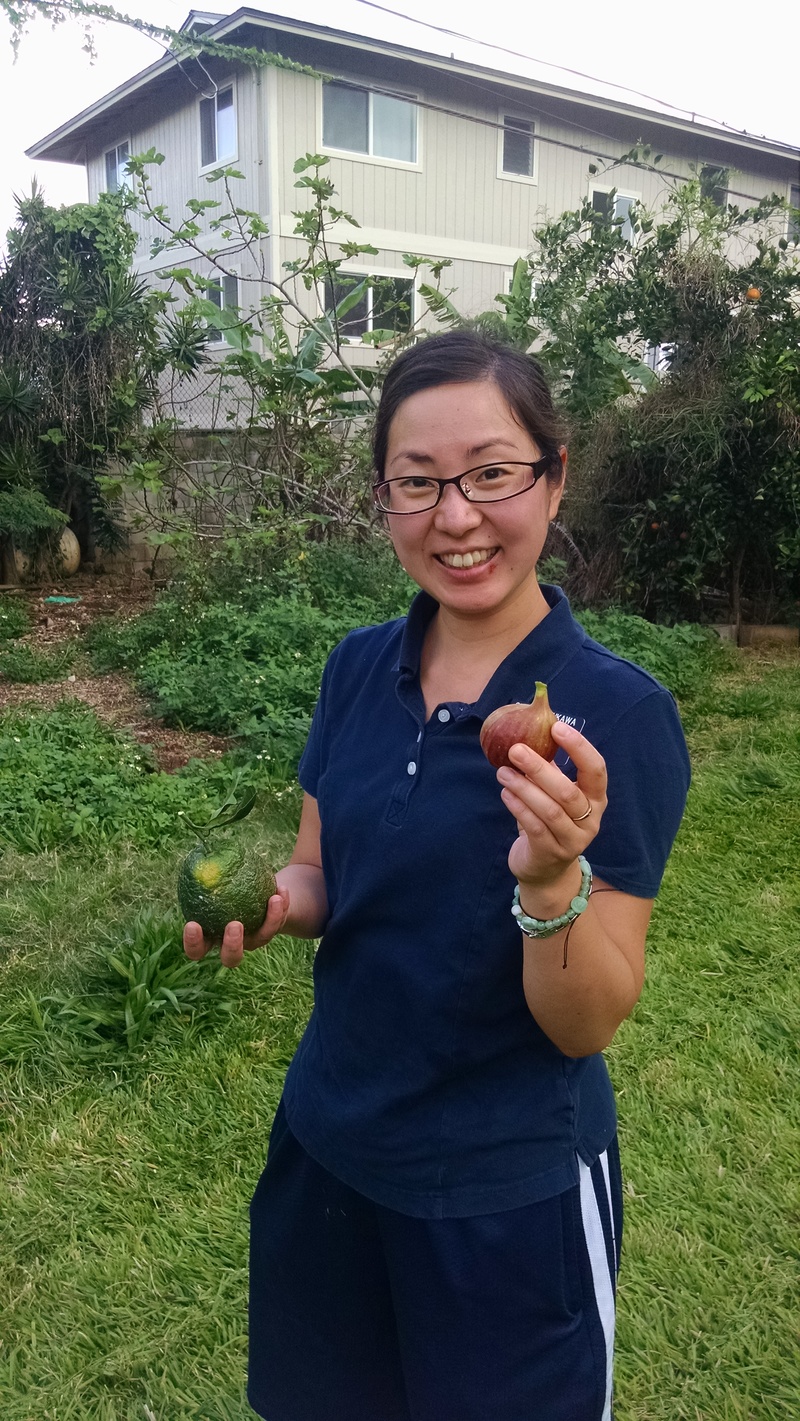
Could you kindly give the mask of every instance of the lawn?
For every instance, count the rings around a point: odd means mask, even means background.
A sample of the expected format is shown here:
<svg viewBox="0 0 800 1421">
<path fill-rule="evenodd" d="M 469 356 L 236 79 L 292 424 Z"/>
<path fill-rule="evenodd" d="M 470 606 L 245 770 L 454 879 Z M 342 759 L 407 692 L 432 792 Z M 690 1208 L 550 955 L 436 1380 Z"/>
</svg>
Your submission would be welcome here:
<svg viewBox="0 0 800 1421">
<path fill-rule="evenodd" d="M 173 911 L 175 868 L 184 843 L 150 852 L 127 844 L 23 854 L 8 848 L 0 860 L 0 1139 L 0 1415 L 4 1421 L 245 1421 L 247 1205 L 263 1161 L 282 1078 L 311 1005 L 311 945 L 283 939 L 215 987 L 208 1010 L 192 1019 L 169 1014 L 141 1045 L 93 1054 L 87 1040 L 58 1031 L 45 998 L 79 991 L 93 948 L 129 928 L 144 903 L 168 917 Z M 617 1421 L 795 1421 L 800 1412 L 800 1119 L 799 1000 L 800 658 L 788 654 L 744 653 L 684 708 L 696 773 L 689 808 L 654 916 L 645 995 L 607 1055 L 619 1098 L 627 1212 L 619 1302 Z M 299 799 L 290 792 L 265 798 L 247 826 L 278 863 L 291 843 Z"/>
</svg>

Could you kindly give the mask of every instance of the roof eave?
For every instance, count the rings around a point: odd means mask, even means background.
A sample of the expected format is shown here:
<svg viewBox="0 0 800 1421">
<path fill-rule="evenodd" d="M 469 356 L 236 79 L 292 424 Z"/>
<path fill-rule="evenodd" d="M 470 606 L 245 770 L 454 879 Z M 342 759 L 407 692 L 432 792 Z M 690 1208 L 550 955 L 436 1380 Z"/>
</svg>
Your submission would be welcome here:
<svg viewBox="0 0 800 1421">
<path fill-rule="evenodd" d="M 209 37 L 221 39 L 248 24 L 321 39 L 331 42 L 412 61 L 457 75 L 474 74 L 514 88 L 647 122 L 739 148 L 779 158 L 800 159 L 800 147 L 726 128 L 687 120 L 677 115 L 644 108 L 611 98 L 567 88 L 393 43 L 242 7 L 205 32 Z M 26 150 L 26 156 L 82 164 L 83 157 L 71 156 L 85 129 L 124 100 L 130 98 L 158 78 L 185 61 L 168 54 L 118 87 Z"/>
</svg>

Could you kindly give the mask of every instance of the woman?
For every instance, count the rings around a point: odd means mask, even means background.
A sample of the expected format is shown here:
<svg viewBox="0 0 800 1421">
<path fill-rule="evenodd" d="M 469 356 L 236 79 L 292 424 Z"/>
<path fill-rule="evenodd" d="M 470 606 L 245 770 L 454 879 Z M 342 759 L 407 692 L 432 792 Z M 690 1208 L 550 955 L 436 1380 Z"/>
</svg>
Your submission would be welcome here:
<svg viewBox="0 0 800 1421">
<path fill-rule="evenodd" d="M 591 641 L 573 619 L 562 592 L 537 582 L 536 565 L 562 495 L 566 462 L 549 393 L 535 360 L 467 332 L 429 338 L 400 356 L 386 377 L 375 433 L 376 498 L 402 565 L 421 589 L 406 619 L 353 632 L 331 654 L 299 776 L 305 796 L 297 842 L 259 934 L 246 940 L 240 923 L 226 928 L 221 960 L 231 966 L 280 932 L 322 939 L 315 962 L 315 1008 L 286 1080 L 265 1170 L 252 1202 L 249 1399 L 271 1421 L 595 1421 L 610 1417 L 615 1287 L 621 1231 L 621 1192 L 613 1095 L 601 1053 L 640 995 L 650 910 L 683 809 L 690 773 L 674 700 L 652 677 Z M 522 744 L 512 749 L 513 768 L 493 770 L 479 748 L 480 723 L 498 705 L 531 698 L 536 679 L 548 683 L 559 753 L 551 764 Z M 199 926 L 189 924 L 185 942 L 190 957 L 206 951 Z"/>
</svg>

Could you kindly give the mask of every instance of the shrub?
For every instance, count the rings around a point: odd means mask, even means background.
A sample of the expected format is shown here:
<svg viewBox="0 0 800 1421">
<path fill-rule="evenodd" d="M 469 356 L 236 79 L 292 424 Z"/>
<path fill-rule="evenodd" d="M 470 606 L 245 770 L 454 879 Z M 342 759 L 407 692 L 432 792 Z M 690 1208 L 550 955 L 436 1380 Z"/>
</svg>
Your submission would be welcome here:
<svg viewBox="0 0 800 1421">
<path fill-rule="evenodd" d="M 677 697 L 696 695 L 707 682 L 714 668 L 720 664 L 727 653 L 715 633 L 707 628 L 692 624 L 665 625 L 651 623 L 638 616 L 611 609 L 600 613 L 585 609 L 577 612 L 577 617 L 589 635 L 612 651 L 638 664 L 658 679 Z"/>
<path fill-rule="evenodd" d="M 320 545 L 310 544 L 275 568 L 267 580 L 242 572 L 238 585 L 223 597 L 213 579 L 202 599 L 197 583 L 192 585 L 192 599 L 186 601 L 180 581 L 164 595 L 154 609 L 132 623 L 97 623 L 85 641 L 97 672 L 126 667 L 135 673 L 138 685 L 167 724 L 263 740 L 273 758 L 295 763 L 306 738 L 327 654 L 350 629 L 404 614 L 414 588 L 386 544 L 377 537 L 374 543 L 363 545 L 344 540 Z"/>
<path fill-rule="evenodd" d="M 25 606 L 19 601 L 11 597 L 0 596 L 0 642 L 16 638 L 26 633 L 29 629 L 29 618 Z"/>
<path fill-rule="evenodd" d="M 74 660 L 75 650 L 70 646 L 59 647 L 51 653 L 40 652 L 24 644 L 16 646 L 0 655 L 0 674 L 10 681 L 30 684 L 60 680 L 68 673 Z"/>
<path fill-rule="evenodd" d="M 266 761 L 253 758 L 246 768 L 225 757 L 206 762 L 196 761 L 176 775 L 157 772 L 151 752 L 123 734 L 99 721 L 92 711 L 64 701 L 51 710 L 8 713 L 0 717 L 0 842 L 24 852 L 37 852 L 57 847 L 87 846 L 94 842 L 126 840 L 142 848 L 180 844 L 185 837 L 182 827 L 183 816 L 202 821 L 215 800 L 226 796 L 235 781 L 241 788 L 265 788 L 273 782 Z"/>
</svg>

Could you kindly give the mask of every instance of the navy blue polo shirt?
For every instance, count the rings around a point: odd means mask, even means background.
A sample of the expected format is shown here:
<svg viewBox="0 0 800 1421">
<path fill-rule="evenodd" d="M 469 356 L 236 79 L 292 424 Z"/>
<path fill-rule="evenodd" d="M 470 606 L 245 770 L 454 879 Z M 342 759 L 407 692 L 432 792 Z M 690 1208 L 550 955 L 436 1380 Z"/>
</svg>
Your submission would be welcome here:
<svg viewBox="0 0 800 1421">
<path fill-rule="evenodd" d="M 522 985 L 523 940 L 510 911 L 515 882 L 506 860 L 517 830 L 479 743 L 480 723 L 498 705 L 532 698 L 536 679 L 547 682 L 552 709 L 578 726 L 606 758 L 609 805 L 587 855 L 596 874 L 630 895 L 654 897 L 683 811 L 689 780 L 688 754 L 673 697 L 648 673 L 614 655 L 585 635 L 559 588 L 543 587 L 550 612 L 500 665 L 476 704 L 443 703 L 426 719 L 418 669 L 425 631 L 438 605 L 425 592 L 416 596 L 407 618 L 350 633 L 330 656 L 298 778 L 320 806 L 322 859 L 331 913 L 314 962 L 314 1009 L 286 1079 L 285 1102 L 289 1126 L 309 1154 L 338 1178 L 377 1202 L 418 1218 L 461 1217 L 519 1207 L 562 1191 L 577 1181 L 576 1154 L 591 1166 L 617 1128 L 612 1090 L 602 1055 L 570 1060 L 548 1039 L 527 1008 Z"/>
</svg>

